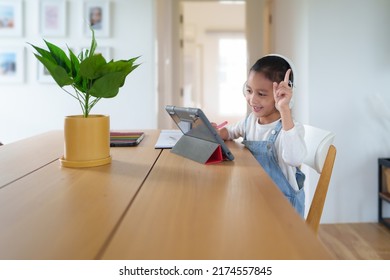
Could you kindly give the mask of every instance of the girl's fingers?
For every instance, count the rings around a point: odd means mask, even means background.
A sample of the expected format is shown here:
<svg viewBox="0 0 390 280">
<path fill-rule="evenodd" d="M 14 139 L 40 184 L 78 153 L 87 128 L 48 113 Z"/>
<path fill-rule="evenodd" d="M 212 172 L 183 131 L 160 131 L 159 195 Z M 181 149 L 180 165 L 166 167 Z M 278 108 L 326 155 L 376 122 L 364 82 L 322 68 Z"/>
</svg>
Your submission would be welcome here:
<svg viewBox="0 0 390 280">
<path fill-rule="evenodd" d="M 278 87 L 278 83 L 274 82 L 273 83 L 273 90 L 274 96 L 276 99 L 276 94 Z"/>
<path fill-rule="evenodd" d="M 289 82 L 289 79 L 291 71 L 291 69 L 288 69 L 286 73 L 284 79 L 284 83 L 285 81 L 288 85 Z"/>
</svg>

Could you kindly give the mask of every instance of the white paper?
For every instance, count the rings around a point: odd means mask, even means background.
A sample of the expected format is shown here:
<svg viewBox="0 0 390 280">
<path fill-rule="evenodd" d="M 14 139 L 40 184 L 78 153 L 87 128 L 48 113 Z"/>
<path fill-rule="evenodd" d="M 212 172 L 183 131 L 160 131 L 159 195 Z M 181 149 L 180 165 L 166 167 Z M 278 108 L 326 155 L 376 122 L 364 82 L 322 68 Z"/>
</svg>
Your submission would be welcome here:
<svg viewBox="0 0 390 280">
<path fill-rule="evenodd" d="M 155 145 L 155 148 L 171 148 L 176 144 L 183 134 L 181 130 L 161 130 L 159 137 Z"/>
</svg>

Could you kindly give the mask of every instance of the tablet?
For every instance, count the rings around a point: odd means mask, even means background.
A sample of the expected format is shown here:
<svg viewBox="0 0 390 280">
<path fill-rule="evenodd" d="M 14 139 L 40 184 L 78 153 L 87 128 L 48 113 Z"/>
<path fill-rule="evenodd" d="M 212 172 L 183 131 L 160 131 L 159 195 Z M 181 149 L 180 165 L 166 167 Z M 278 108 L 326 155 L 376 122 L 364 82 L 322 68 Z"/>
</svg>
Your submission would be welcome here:
<svg viewBox="0 0 390 280">
<path fill-rule="evenodd" d="M 144 136 L 144 132 L 121 132 L 111 131 L 110 134 L 110 147 L 125 147 L 136 146 L 143 140 Z"/>
<path fill-rule="evenodd" d="M 223 156 L 225 160 L 233 160 L 234 156 L 233 155 L 226 145 L 223 139 L 219 135 L 201 109 L 197 108 L 185 107 L 180 107 L 171 105 L 167 105 L 165 108 L 168 113 L 182 132 L 185 135 L 216 143 L 221 146 Z"/>
</svg>

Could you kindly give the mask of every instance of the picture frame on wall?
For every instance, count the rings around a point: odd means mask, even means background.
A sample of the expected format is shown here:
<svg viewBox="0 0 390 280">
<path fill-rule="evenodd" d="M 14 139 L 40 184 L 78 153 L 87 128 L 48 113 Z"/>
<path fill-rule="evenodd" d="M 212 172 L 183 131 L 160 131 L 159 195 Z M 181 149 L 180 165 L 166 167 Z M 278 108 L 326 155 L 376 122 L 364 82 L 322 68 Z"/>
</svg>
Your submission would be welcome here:
<svg viewBox="0 0 390 280">
<path fill-rule="evenodd" d="M 24 79 L 24 47 L 15 47 L 9 46 L 11 47 L 0 47 L 0 83 L 23 83 Z"/>
<path fill-rule="evenodd" d="M 66 21 L 67 5 L 66 0 L 40 0 L 40 32 L 42 36 L 49 36 L 62 37 L 66 35 Z"/>
<path fill-rule="evenodd" d="M 22 4 L 22 0 L 0 0 L 0 37 L 18 37 L 22 36 L 23 31 L 22 27 L 23 27 Z"/>
<path fill-rule="evenodd" d="M 89 37 L 91 36 L 90 25 L 94 30 L 96 37 L 110 37 L 110 1 L 106 0 L 94 0 L 96 1 L 90 0 L 86 0 L 88 1 L 84 1 L 84 8 L 85 26 L 84 31 L 85 29 L 85 35 Z"/>
</svg>

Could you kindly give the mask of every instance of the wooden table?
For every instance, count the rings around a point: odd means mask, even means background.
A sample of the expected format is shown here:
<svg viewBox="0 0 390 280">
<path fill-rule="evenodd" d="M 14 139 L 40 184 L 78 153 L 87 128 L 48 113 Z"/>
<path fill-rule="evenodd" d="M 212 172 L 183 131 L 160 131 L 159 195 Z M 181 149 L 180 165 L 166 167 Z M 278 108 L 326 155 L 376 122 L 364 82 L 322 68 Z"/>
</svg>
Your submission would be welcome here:
<svg viewBox="0 0 390 280">
<path fill-rule="evenodd" d="M 145 139 L 136 147 L 110 149 L 113 159 L 112 164 L 93 168 L 77 169 L 61 167 L 58 158 L 63 154 L 62 131 L 53 131 L 0 147 L 0 259 L 331 259 L 331 256 L 297 214 L 250 153 L 238 142 L 226 142 L 235 156 L 235 161 L 209 165 L 204 165 L 176 155 L 167 150 L 154 149 L 159 131 L 146 131 Z"/>
</svg>

